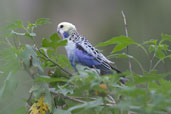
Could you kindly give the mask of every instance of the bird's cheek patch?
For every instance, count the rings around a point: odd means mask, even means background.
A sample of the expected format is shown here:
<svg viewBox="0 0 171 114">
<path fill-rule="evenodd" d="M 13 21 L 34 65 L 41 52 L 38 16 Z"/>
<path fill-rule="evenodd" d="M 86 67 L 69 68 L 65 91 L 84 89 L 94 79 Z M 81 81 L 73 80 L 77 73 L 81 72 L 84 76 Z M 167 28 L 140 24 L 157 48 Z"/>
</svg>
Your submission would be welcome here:
<svg viewBox="0 0 171 114">
<path fill-rule="evenodd" d="M 63 34 L 64 38 L 65 38 L 69 37 L 69 33 L 68 32 L 64 32 Z"/>
</svg>

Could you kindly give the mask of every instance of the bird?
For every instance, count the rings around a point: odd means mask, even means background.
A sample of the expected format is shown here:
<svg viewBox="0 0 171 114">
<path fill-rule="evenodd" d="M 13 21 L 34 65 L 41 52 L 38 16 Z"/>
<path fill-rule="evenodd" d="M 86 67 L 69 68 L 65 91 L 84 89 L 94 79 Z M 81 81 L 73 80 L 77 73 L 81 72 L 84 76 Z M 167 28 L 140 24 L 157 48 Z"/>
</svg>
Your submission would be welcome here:
<svg viewBox="0 0 171 114">
<path fill-rule="evenodd" d="M 62 22 L 58 24 L 57 28 L 57 32 L 59 36 L 60 37 L 64 40 L 67 40 L 67 43 L 65 47 L 67 54 L 69 60 L 72 66 L 76 73 L 77 71 L 78 73 L 78 68 L 76 67 L 78 64 L 84 66 L 86 66 L 90 68 L 94 68 L 98 70 L 99 70 L 101 75 L 111 74 L 113 73 L 113 69 L 116 73 L 121 73 L 121 71 L 116 68 L 114 68 L 111 64 L 115 63 L 109 60 L 101 53 L 94 47 L 92 45 L 87 39 L 78 32 L 76 26 L 68 22 Z M 123 82 L 125 81 L 121 80 L 122 83 L 125 83 Z"/>
</svg>

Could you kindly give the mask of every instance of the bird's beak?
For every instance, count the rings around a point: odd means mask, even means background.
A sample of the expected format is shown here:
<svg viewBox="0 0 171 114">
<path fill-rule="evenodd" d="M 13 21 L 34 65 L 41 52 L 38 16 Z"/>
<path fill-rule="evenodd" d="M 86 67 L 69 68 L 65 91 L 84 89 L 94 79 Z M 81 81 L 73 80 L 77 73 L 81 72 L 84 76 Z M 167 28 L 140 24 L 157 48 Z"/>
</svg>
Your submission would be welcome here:
<svg viewBox="0 0 171 114">
<path fill-rule="evenodd" d="M 63 39 L 61 32 L 59 28 L 57 28 L 57 32 L 59 37 Z"/>
<path fill-rule="evenodd" d="M 57 33 L 60 34 L 59 29 L 58 27 L 57 29 Z"/>
</svg>

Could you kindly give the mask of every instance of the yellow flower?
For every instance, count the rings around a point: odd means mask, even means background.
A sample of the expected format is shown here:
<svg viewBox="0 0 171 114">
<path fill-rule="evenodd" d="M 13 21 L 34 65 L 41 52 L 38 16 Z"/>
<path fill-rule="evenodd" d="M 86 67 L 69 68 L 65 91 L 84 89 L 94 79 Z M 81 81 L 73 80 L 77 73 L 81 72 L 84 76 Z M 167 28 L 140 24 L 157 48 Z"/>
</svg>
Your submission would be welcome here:
<svg viewBox="0 0 171 114">
<path fill-rule="evenodd" d="M 46 113 L 49 109 L 49 108 L 48 104 L 44 104 L 44 97 L 41 97 L 37 102 L 33 104 L 29 110 L 30 112 L 30 114 L 45 114 L 45 111 Z"/>
</svg>

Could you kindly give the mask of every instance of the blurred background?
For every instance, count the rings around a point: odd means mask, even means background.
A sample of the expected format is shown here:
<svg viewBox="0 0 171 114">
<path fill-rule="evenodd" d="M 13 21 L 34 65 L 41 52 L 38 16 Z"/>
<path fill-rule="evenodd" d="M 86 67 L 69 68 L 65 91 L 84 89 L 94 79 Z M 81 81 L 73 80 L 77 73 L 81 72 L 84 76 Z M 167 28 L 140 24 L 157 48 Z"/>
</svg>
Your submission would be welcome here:
<svg viewBox="0 0 171 114">
<path fill-rule="evenodd" d="M 36 41 L 40 46 L 41 42 L 41 38 L 46 37 L 55 32 L 56 32 L 56 27 L 58 23 L 65 21 L 73 23 L 77 28 L 80 34 L 86 37 L 93 45 L 97 45 L 99 42 L 103 42 L 110 39 L 115 36 L 125 35 L 123 19 L 121 13 L 122 10 L 124 10 L 127 20 L 129 36 L 134 40 L 140 43 L 147 40 L 154 39 L 161 39 L 161 33 L 171 34 L 171 0 L 0 0 L 0 29 L 7 25 L 14 20 L 22 20 L 25 22 L 29 21 L 34 22 L 39 18 L 49 18 L 52 24 L 43 25 L 38 29 L 36 29 L 37 35 L 37 39 Z M 147 70 L 149 65 L 150 55 L 149 57 L 140 49 L 130 46 L 129 49 L 129 54 L 134 56 L 138 58 L 142 63 Z M 10 113 L 10 109 L 7 112 L 8 107 L 13 107 L 17 102 L 17 100 L 7 98 L 7 99 L 2 102 L 0 102 L 0 114 L 5 112 L 2 111 L 7 111 L 6 113 Z M 124 59 L 113 59 L 117 65 L 117 67 L 123 71 L 128 70 L 128 61 Z M 29 83 L 32 83 L 31 79 L 27 79 L 26 86 L 21 85 L 25 83 L 20 84 L 21 88 L 19 90 L 23 92 L 25 91 L 25 93 L 19 93 L 14 96 L 27 96 L 30 87 Z M 158 68 L 160 72 L 167 72 L 171 70 L 171 61 L 168 60 L 164 65 L 162 62 Z M 109 55 L 113 48 L 113 46 L 107 46 L 109 47 L 98 48 L 104 50 L 104 55 Z M 140 73 L 139 68 L 136 68 L 137 64 L 133 62 L 133 71 Z M 64 49 L 60 47 L 60 53 L 65 53 Z M 8 106 L 2 104 L 7 102 L 6 100 L 10 101 Z M 22 80 L 28 77 L 26 75 Z M 30 41 L 27 42 L 30 43 Z M 20 81 L 23 82 L 23 80 Z"/>
</svg>

